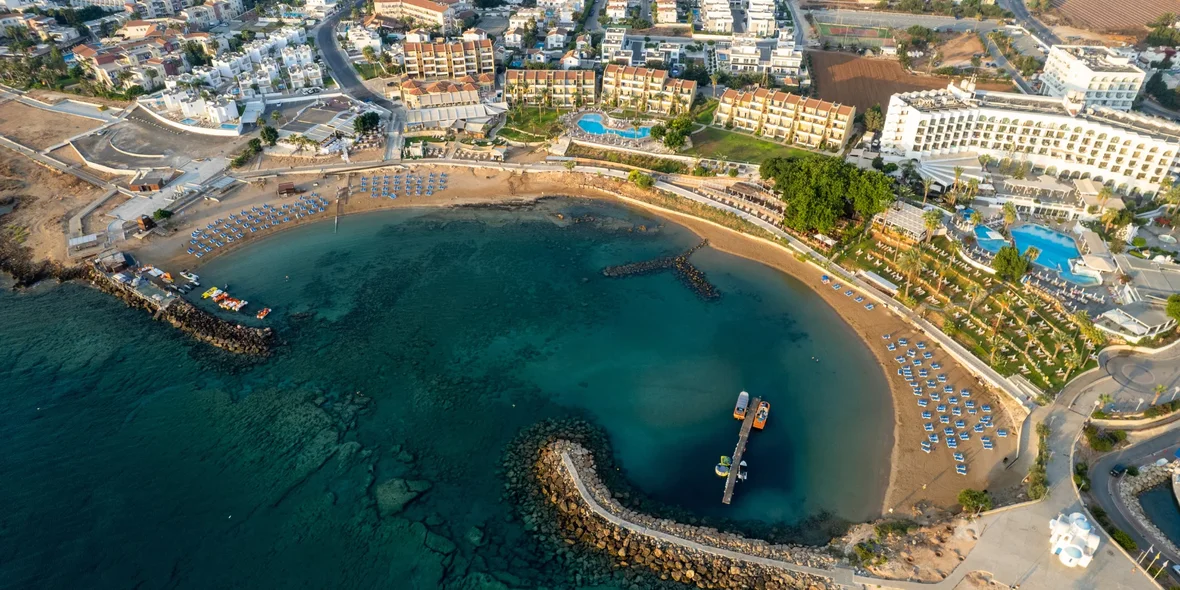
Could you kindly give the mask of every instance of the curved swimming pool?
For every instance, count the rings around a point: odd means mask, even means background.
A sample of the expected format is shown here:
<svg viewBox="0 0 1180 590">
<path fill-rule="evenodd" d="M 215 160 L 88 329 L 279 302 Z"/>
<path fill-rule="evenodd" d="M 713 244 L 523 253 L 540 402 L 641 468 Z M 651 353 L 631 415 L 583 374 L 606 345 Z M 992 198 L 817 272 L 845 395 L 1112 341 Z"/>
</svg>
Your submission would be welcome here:
<svg viewBox="0 0 1180 590">
<path fill-rule="evenodd" d="M 1071 271 L 1070 260 L 1081 256 L 1072 237 L 1046 227 L 1034 224 L 1025 224 L 1011 230 L 1012 237 L 1022 255 L 1031 247 L 1036 247 L 1040 252 L 1035 262 L 1036 265 L 1058 272 L 1062 278 L 1082 286 L 1097 285 L 1098 281 L 1092 277 L 1075 274 Z M 974 229 L 978 245 L 989 252 L 998 252 L 1000 248 L 1008 243 L 1005 239 L 995 237 L 999 234 L 979 224 Z"/>
<path fill-rule="evenodd" d="M 625 138 L 632 139 L 647 138 L 650 134 L 650 126 L 639 127 L 637 132 L 635 129 L 615 129 L 604 126 L 604 119 L 603 115 L 595 113 L 591 113 L 582 116 L 578 119 L 577 124 L 579 128 L 588 133 L 597 135 L 612 134 Z"/>
</svg>

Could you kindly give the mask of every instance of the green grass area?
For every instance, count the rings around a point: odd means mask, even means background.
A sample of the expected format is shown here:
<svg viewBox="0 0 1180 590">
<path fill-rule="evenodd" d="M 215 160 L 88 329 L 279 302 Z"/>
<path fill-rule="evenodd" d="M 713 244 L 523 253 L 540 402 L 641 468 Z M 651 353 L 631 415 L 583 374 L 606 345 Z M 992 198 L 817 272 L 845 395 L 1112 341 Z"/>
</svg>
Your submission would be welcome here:
<svg viewBox="0 0 1180 590">
<path fill-rule="evenodd" d="M 566 155 L 572 157 L 592 159 L 622 164 L 659 172 L 667 173 L 684 174 L 688 172 L 688 166 L 683 162 L 661 158 L 650 155 L 645 155 L 594 148 L 583 145 L 574 144 L 569 146 Z"/>
<path fill-rule="evenodd" d="M 770 157 L 787 157 L 809 155 L 811 152 L 754 137 L 754 136 L 712 127 L 708 127 L 700 132 L 690 135 L 694 146 L 685 153 L 704 158 L 744 162 L 757 164 Z"/>
<path fill-rule="evenodd" d="M 884 39 L 890 37 L 888 28 L 852 25 L 843 25 L 828 23 L 816 23 L 816 28 L 820 34 L 826 37 L 845 38 Z"/>
<path fill-rule="evenodd" d="M 559 135 L 562 129 L 560 124 L 557 120 L 561 113 L 558 109 L 552 109 L 524 106 L 520 108 L 511 110 L 504 126 L 498 133 L 499 137 L 515 141 L 528 142 L 541 141 L 545 139 Z"/>
<path fill-rule="evenodd" d="M 380 64 L 364 63 L 366 64 L 354 63 L 353 67 L 363 80 L 368 80 L 383 76 L 384 72 Z"/>
<path fill-rule="evenodd" d="M 693 116 L 695 122 L 702 124 L 708 125 L 712 124 L 714 114 L 719 103 L 718 101 L 710 99 L 707 103 L 698 110 Z"/>
</svg>

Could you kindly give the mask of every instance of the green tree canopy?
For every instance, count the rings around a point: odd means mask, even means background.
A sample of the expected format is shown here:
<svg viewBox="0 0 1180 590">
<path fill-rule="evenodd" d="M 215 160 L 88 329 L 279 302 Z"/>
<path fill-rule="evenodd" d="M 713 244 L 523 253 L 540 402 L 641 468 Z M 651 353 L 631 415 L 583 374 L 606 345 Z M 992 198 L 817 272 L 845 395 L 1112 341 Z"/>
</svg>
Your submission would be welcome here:
<svg viewBox="0 0 1180 590">
<path fill-rule="evenodd" d="M 1166 305 L 1166 312 L 1169 317 L 1178 321 L 1180 321 L 1180 294 L 1173 294 L 1168 297 Z"/>
<path fill-rule="evenodd" d="M 863 118 L 865 129 L 870 132 L 878 132 L 883 128 L 884 118 L 880 104 L 876 104 L 865 111 Z"/>
<path fill-rule="evenodd" d="M 831 231 L 840 219 L 855 214 L 866 220 L 884 210 L 894 198 L 891 179 L 880 172 L 862 170 L 837 158 L 817 155 L 797 158 L 770 158 L 764 161 L 760 169 L 762 178 L 774 180 L 776 189 L 787 204 L 784 225 L 799 231 Z"/>
<path fill-rule="evenodd" d="M 267 125 L 264 125 L 260 133 L 260 139 L 269 146 L 275 146 L 279 135 L 274 128 Z"/>
<path fill-rule="evenodd" d="M 993 506 L 993 502 L 989 494 L 986 491 L 967 488 L 960 491 L 958 495 L 958 501 L 965 511 L 974 512 L 990 510 Z"/>
<path fill-rule="evenodd" d="M 997 276 L 1002 279 L 1018 282 L 1028 270 L 1031 263 L 1027 257 L 1020 255 L 1016 247 L 1011 245 L 1002 247 L 996 254 L 991 266 L 996 270 Z"/>
</svg>

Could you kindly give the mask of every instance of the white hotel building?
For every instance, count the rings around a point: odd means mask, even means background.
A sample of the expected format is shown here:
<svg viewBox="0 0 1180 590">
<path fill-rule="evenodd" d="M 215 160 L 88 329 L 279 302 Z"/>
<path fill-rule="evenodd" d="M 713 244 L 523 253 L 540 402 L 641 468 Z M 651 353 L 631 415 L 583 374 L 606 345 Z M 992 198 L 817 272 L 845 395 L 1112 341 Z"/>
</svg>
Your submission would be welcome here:
<svg viewBox="0 0 1180 590">
<path fill-rule="evenodd" d="M 1081 99 L 1085 106 L 1102 106 L 1123 111 L 1131 111 L 1134 100 L 1146 80 L 1146 72 L 1131 63 L 1131 58 L 1119 54 L 1108 47 L 1055 45 L 1050 49 L 1042 77 L 1042 94 L 1047 96 L 1062 97 L 1070 96 L 1076 99 Z"/>
<path fill-rule="evenodd" d="M 974 90 L 974 85 L 964 80 L 959 87 L 951 84 L 945 89 L 894 94 L 890 100 L 881 139 L 881 150 L 888 160 L 918 159 L 923 160 L 984 155 L 1000 160 L 1026 161 L 1057 177 L 1086 178 L 1109 184 L 1118 192 L 1156 193 L 1163 180 L 1178 173 L 1177 155 L 1180 150 L 1180 126 L 1162 119 L 1100 107 L 1083 108 L 1082 102 L 1061 98 Z"/>
</svg>

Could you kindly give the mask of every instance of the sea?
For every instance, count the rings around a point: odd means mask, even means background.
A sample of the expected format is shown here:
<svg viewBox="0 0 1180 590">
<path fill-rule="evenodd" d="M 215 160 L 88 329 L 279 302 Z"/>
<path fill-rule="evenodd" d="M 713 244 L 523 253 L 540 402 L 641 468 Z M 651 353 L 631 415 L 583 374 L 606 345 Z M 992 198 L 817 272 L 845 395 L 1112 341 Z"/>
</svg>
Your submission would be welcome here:
<svg viewBox="0 0 1180 590">
<path fill-rule="evenodd" d="M 691 231 L 638 210 L 596 201 L 556 198 L 530 206 L 381 211 L 306 225 L 244 245 L 197 268 L 202 285 L 221 286 L 250 305 L 232 315 L 195 296 L 196 304 L 249 324 L 273 326 L 281 343 L 267 360 L 246 359 L 213 349 L 83 284 L 42 284 L 18 293 L 0 285 L 0 588 L 529 588 L 553 585 L 555 562 L 531 547 L 530 533 L 504 502 L 503 450 L 520 431 L 547 418 L 580 417 L 607 432 L 622 474 L 651 500 L 703 518 L 788 527 L 820 519 L 858 521 L 878 516 L 887 484 L 893 416 L 887 381 L 864 343 L 809 287 L 775 269 L 705 247 L 690 257 L 723 295 L 704 301 L 671 273 L 604 278 L 603 267 L 684 252 L 700 240 Z M 730 414 L 743 389 L 773 404 L 766 429 L 752 435 L 746 458 L 749 476 L 728 506 L 721 504 L 723 484 L 713 467 L 735 448 L 739 424 Z M 396 480 L 413 481 L 421 493 L 400 507 L 378 506 L 378 490 Z M 274 310 L 263 322 L 252 317 L 263 305 Z"/>
</svg>

